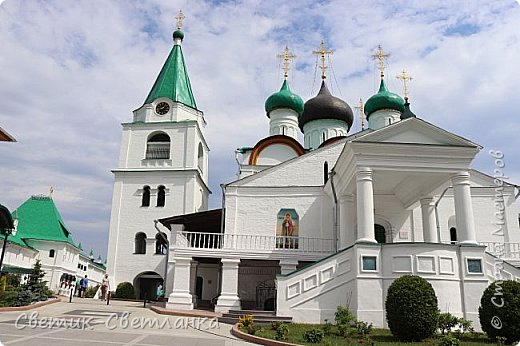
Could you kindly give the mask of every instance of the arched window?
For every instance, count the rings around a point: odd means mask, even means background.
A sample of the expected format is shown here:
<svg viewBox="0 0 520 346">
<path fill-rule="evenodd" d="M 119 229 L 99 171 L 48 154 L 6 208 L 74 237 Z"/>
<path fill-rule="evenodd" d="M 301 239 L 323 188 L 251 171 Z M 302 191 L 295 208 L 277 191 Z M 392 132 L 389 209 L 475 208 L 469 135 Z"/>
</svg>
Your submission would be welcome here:
<svg viewBox="0 0 520 346">
<path fill-rule="evenodd" d="M 49 257 L 55 257 L 55 250 L 54 249 L 50 249 L 49 253 Z"/>
<path fill-rule="evenodd" d="M 145 186 L 143 187 L 142 200 L 142 207 L 149 207 L 150 205 L 150 186 Z"/>
<path fill-rule="evenodd" d="M 156 239 L 155 246 L 156 244 L 156 248 L 155 253 L 158 254 L 164 255 L 168 252 L 167 238 L 166 234 L 162 233 L 160 234 L 158 233 L 155 238 Z"/>
<path fill-rule="evenodd" d="M 326 161 L 325 160 L 323 168 L 323 172 L 324 184 L 326 184 L 328 180 L 329 175 L 328 162 Z"/>
<path fill-rule="evenodd" d="M 457 234 L 456 229 L 457 228 L 453 227 L 451 228 L 450 229 L 450 240 L 452 244 L 455 244 L 457 241 Z"/>
<path fill-rule="evenodd" d="M 135 235 L 135 246 L 134 253 L 137 254 L 145 254 L 146 252 L 146 234 L 142 232 L 140 232 Z"/>
<path fill-rule="evenodd" d="M 204 155 L 202 143 L 199 143 L 198 150 L 198 169 L 202 172 L 203 172 L 204 160 Z"/>
<path fill-rule="evenodd" d="M 146 155 L 146 159 L 170 159 L 170 137 L 165 133 L 161 132 L 153 135 L 148 139 L 147 144 Z"/>
<path fill-rule="evenodd" d="M 157 203 L 157 207 L 164 207 L 165 205 L 165 187 L 162 185 L 158 187 Z"/>
<path fill-rule="evenodd" d="M 375 238 L 378 243 L 382 244 L 386 243 L 386 231 L 384 227 L 378 224 L 375 224 L 374 227 L 375 234 Z"/>
<path fill-rule="evenodd" d="M 324 132 L 322 132 L 322 142 L 325 142 L 326 140 L 326 133 Z"/>
</svg>

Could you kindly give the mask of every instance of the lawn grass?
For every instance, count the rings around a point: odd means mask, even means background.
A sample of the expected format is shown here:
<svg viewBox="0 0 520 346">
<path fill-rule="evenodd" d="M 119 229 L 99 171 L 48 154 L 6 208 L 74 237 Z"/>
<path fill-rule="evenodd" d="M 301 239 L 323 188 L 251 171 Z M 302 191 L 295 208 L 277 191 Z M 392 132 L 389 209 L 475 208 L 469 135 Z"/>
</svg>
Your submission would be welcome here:
<svg viewBox="0 0 520 346">
<path fill-rule="evenodd" d="M 315 324 L 288 324 L 289 332 L 286 342 L 304 345 L 336 346 L 349 345 L 358 345 L 360 339 L 358 336 L 342 337 L 337 334 L 337 328 L 333 326 L 330 334 L 325 336 L 320 344 L 316 344 L 308 343 L 302 338 L 305 331 L 315 328 L 322 329 L 323 325 Z M 400 342 L 392 335 L 388 329 L 373 329 L 370 335 L 371 341 L 376 345 L 385 345 L 389 346 L 400 345 L 435 345 L 442 336 L 437 336 L 431 339 L 428 339 L 422 342 Z M 466 346 L 471 346 L 495 344 L 482 333 L 473 335 L 469 334 L 461 338 L 461 345 Z M 256 325 L 260 329 L 256 331 L 255 335 L 263 338 L 275 339 L 275 332 L 270 325 Z M 368 344 L 365 340 L 362 344 Z"/>
</svg>

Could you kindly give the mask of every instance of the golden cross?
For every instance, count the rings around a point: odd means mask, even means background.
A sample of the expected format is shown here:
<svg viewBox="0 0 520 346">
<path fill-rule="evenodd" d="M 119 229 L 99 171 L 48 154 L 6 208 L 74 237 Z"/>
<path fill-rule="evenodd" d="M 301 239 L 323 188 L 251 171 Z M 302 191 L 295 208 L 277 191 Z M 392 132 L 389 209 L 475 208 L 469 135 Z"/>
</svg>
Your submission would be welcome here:
<svg viewBox="0 0 520 346">
<path fill-rule="evenodd" d="M 286 46 L 282 54 L 277 54 L 277 58 L 283 59 L 283 64 L 284 78 L 287 79 L 288 77 L 288 73 L 290 69 L 290 65 L 291 61 L 295 59 L 297 56 L 290 52 L 288 47 Z"/>
<path fill-rule="evenodd" d="M 332 50 L 327 50 L 325 45 L 323 41 L 322 41 L 320 45 L 320 50 L 316 51 L 313 51 L 313 53 L 321 58 L 321 64 L 320 68 L 322 69 L 322 80 L 326 79 L 326 76 L 325 71 L 327 68 L 326 64 L 325 63 L 325 57 L 328 55 L 334 54 Z"/>
<path fill-rule="evenodd" d="M 356 108 L 360 113 L 361 125 L 361 129 L 364 130 L 364 105 L 362 99 L 360 98 L 357 106 L 355 106 L 355 110 Z"/>
<path fill-rule="evenodd" d="M 386 53 L 383 52 L 381 45 L 378 45 L 378 48 L 375 54 L 371 55 L 372 59 L 376 60 L 377 58 L 378 62 L 378 68 L 380 71 L 381 78 L 385 77 L 384 76 L 384 69 L 385 67 L 384 60 L 390 56 L 390 54 Z"/>
<path fill-rule="evenodd" d="M 54 190 L 52 186 L 51 186 L 49 190 L 49 197 L 53 197 L 52 196 Z"/>
<path fill-rule="evenodd" d="M 408 100 L 408 91 L 409 93 L 408 86 L 408 81 L 414 80 L 413 79 L 413 77 L 411 76 L 403 69 L 400 75 L 396 76 L 397 79 L 402 80 L 404 88 L 404 96 L 405 100 Z"/>
<path fill-rule="evenodd" d="M 177 29 L 180 30 L 181 30 L 182 26 L 182 21 L 186 18 L 183 13 L 182 10 L 179 10 L 179 12 L 177 16 L 175 17 L 177 20 Z"/>
</svg>

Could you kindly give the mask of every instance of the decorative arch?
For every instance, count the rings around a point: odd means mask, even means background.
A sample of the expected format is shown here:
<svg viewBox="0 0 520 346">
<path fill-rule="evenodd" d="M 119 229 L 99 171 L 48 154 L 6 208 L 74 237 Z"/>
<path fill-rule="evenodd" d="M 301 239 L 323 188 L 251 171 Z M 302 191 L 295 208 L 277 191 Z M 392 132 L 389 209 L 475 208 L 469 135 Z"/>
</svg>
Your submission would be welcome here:
<svg viewBox="0 0 520 346">
<path fill-rule="evenodd" d="M 305 151 L 301 144 L 294 139 L 294 138 L 282 135 L 275 135 L 265 138 L 258 142 L 252 150 L 249 160 L 249 165 L 256 165 L 261 152 L 265 149 L 271 145 L 276 144 L 280 144 L 285 145 L 289 147 L 294 150 L 298 156 L 304 155 Z"/>
<path fill-rule="evenodd" d="M 198 169 L 202 172 L 203 172 L 204 164 L 204 152 L 203 148 L 202 143 L 199 143 L 198 148 Z"/>
<path fill-rule="evenodd" d="M 157 300 L 157 289 L 159 285 L 163 285 L 164 281 L 161 275 L 153 271 L 147 271 L 139 274 L 134 277 L 133 282 L 135 297 L 138 299 Z"/>
<path fill-rule="evenodd" d="M 384 229 L 384 243 L 392 243 L 393 241 L 393 228 L 391 224 L 386 218 L 379 215 L 374 215 L 374 233 L 375 231 L 376 232 L 376 225 L 380 226 Z M 375 236 L 378 235 L 375 232 L 375 234 Z M 381 229 L 378 231 L 381 232 Z M 380 240 L 383 240 L 381 237 Z M 377 236 L 376 238 L 378 241 Z"/>
<path fill-rule="evenodd" d="M 169 136 L 164 132 L 155 132 L 150 134 L 147 140 L 146 155 L 146 159 L 170 159 L 170 143 L 171 141 Z"/>
<path fill-rule="evenodd" d="M 165 205 L 165 198 L 166 190 L 164 185 L 159 185 L 161 186 L 158 186 L 157 198 L 157 202 L 156 206 L 159 207 L 164 207 Z"/>
<path fill-rule="evenodd" d="M 167 235 L 164 233 L 160 233 L 162 234 L 157 233 L 155 237 L 155 254 L 165 255 L 167 253 L 168 249 Z"/>
<path fill-rule="evenodd" d="M 149 207 L 150 205 L 150 186 L 147 185 L 143 186 L 142 201 L 141 207 Z"/>
</svg>

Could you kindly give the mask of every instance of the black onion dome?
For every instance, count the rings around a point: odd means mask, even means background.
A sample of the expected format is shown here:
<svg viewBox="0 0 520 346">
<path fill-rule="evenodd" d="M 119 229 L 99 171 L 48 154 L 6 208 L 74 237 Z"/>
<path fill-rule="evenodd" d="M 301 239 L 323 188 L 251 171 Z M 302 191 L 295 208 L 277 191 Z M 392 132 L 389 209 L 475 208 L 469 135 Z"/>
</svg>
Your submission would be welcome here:
<svg viewBox="0 0 520 346">
<path fill-rule="evenodd" d="M 314 120 L 327 119 L 337 119 L 346 122 L 348 126 L 349 131 L 353 123 L 353 112 L 349 105 L 344 101 L 332 95 L 331 94 L 326 85 L 325 81 L 323 81 L 319 93 L 315 97 L 310 99 L 305 103 L 303 112 L 299 119 L 299 126 L 302 131 L 305 124 Z"/>
<path fill-rule="evenodd" d="M 407 98 L 405 97 L 404 111 L 403 112 L 400 117 L 401 120 L 408 119 L 406 118 L 416 117 L 416 115 L 411 111 L 410 107 L 410 103 L 409 103 Z"/>
</svg>

